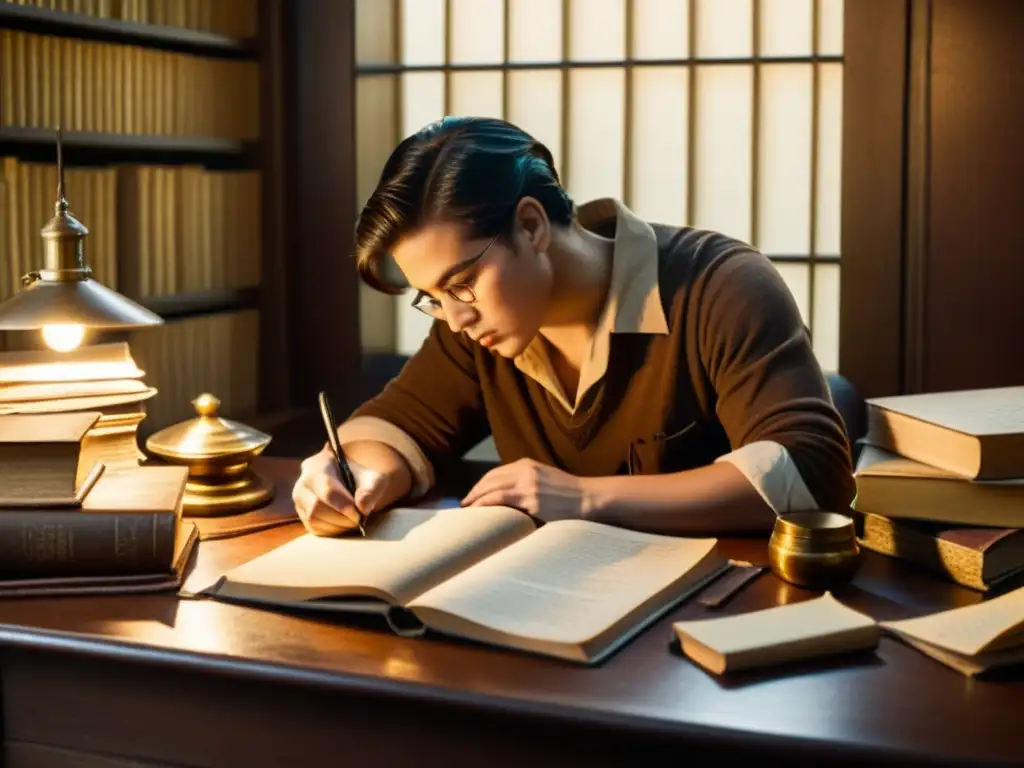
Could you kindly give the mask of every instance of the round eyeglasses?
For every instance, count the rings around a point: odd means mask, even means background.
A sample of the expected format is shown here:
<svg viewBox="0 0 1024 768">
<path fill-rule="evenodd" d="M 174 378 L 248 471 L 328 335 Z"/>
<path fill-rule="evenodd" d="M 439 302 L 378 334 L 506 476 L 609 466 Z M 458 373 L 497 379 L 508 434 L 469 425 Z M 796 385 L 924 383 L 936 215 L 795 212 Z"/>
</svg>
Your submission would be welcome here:
<svg viewBox="0 0 1024 768">
<path fill-rule="evenodd" d="M 441 302 L 421 290 L 417 292 L 412 302 L 414 308 L 435 319 L 443 319 L 444 314 Z M 476 293 L 469 283 L 454 283 L 444 288 L 443 292 L 455 301 L 466 304 L 471 304 L 477 301 Z M 449 270 L 447 274 L 458 275 L 481 260 L 487 253 L 497 238 L 496 234 L 479 253 L 469 259 L 459 263 Z M 444 282 L 444 276 L 440 282 Z"/>
<path fill-rule="evenodd" d="M 442 305 L 440 301 L 419 290 L 411 305 L 416 309 L 436 319 L 442 319 L 444 314 Z M 471 286 L 467 284 L 450 285 L 444 292 L 451 298 L 461 303 L 470 304 L 476 302 L 476 296 Z"/>
</svg>

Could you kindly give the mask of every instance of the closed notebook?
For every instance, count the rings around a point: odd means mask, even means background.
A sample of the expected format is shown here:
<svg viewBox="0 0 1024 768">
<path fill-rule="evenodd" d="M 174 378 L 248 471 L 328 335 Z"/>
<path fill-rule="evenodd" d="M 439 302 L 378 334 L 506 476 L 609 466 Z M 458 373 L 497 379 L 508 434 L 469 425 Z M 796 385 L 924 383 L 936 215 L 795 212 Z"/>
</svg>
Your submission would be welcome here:
<svg viewBox="0 0 1024 768">
<path fill-rule="evenodd" d="M 1024 660 L 1024 586 L 1000 596 L 971 605 L 910 619 L 880 623 L 883 629 L 934 659 L 968 676 L 974 676 L 994 669 L 1021 664 Z"/>
<path fill-rule="evenodd" d="M 366 537 L 323 538 L 307 534 L 228 572 L 204 593 L 222 600 L 325 611 L 382 614 L 395 632 L 416 637 L 427 629 L 468 640 L 586 663 L 596 663 L 728 566 L 717 553 L 715 539 L 682 538 L 641 533 L 586 521 L 570 520 L 547 523 L 537 529 L 534 519 L 517 510 L 498 506 L 442 509 L 399 508 L 371 517 Z"/>
<path fill-rule="evenodd" d="M 716 674 L 770 666 L 818 657 L 875 648 L 879 640 L 879 628 L 874 619 L 844 605 L 827 592 L 820 597 L 801 602 L 726 617 L 675 622 L 673 626 L 684 654 L 701 666 Z"/>
</svg>

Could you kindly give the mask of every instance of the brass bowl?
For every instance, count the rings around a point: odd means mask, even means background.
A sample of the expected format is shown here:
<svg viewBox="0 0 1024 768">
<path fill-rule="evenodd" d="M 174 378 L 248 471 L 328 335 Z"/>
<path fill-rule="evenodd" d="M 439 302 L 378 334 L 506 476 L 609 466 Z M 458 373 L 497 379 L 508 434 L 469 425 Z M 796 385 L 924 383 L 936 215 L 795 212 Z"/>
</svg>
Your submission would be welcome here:
<svg viewBox="0 0 1024 768">
<path fill-rule="evenodd" d="M 777 518 L 769 544 L 769 561 L 772 572 L 785 581 L 804 588 L 825 590 L 834 589 L 851 581 L 860 564 L 860 548 L 857 540 L 854 522 L 851 517 L 833 512 L 816 511 L 796 513 Z"/>
</svg>

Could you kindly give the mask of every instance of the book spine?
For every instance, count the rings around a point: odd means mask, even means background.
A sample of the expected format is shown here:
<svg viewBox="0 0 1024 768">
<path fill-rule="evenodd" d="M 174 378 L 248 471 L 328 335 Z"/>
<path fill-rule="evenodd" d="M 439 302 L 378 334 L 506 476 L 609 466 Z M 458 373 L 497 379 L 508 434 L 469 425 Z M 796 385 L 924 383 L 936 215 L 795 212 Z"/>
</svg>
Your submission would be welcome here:
<svg viewBox="0 0 1024 768">
<path fill-rule="evenodd" d="M 0 513 L 0 579 L 136 574 L 170 572 L 172 565 L 178 520 L 174 513 L 107 513 L 76 510 L 6 510 Z"/>
</svg>

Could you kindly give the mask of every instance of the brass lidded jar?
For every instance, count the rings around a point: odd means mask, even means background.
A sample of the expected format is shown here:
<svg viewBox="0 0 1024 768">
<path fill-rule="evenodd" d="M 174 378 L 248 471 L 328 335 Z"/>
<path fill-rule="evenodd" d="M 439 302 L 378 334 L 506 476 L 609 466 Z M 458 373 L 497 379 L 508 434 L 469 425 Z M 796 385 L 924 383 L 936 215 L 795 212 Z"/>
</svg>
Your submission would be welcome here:
<svg viewBox="0 0 1024 768">
<path fill-rule="evenodd" d="M 795 585 L 812 589 L 833 589 L 851 581 L 860 564 L 860 551 L 853 519 L 848 516 L 828 511 L 812 511 L 789 514 L 777 519 L 769 543 L 769 560 L 772 571 L 780 578 Z"/>
<path fill-rule="evenodd" d="M 205 392 L 191 402 L 197 413 L 196 417 L 166 428 L 150 436 L 146 443 L 147 450 L 164 461 L 189 466 L 189 479 L 186 486 L 183 511 L 186 516 L 214 516 L 244 512 L 263 506 L 273 498 L 274 487 L 250 468 L 251 461 L 262 452 L 271 441 L 270 436 L 249 426 L 221 417 L 217 413 L 221 401 L 213 395 Z"/>
</svg>

